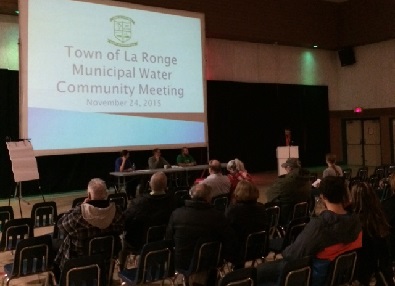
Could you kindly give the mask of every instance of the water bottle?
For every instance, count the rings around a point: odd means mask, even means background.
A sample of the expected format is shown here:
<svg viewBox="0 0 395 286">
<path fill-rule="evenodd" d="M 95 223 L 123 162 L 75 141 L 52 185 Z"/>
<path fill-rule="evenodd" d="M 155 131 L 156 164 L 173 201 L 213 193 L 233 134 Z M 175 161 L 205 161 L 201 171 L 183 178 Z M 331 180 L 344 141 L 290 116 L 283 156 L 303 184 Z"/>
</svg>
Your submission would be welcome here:
<svg viewBox="0 0 395 286">
<path fill-rule="evenodd" d="M 135 171 L 136 170 L 136 166 L 134 162 L 132 165 L 132 171 Z"/>
</svg>

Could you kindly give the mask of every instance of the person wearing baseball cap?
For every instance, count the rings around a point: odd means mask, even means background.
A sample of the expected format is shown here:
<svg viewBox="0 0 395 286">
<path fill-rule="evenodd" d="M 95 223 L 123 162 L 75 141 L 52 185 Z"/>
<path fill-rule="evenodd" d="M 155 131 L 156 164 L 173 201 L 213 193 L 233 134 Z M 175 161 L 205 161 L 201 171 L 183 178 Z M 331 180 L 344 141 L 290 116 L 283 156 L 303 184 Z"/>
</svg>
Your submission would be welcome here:
<svg viewBox="0 0 395 286">
<path fill-rule="evenodd" d="M 286 169 L 286 174 L 278 178 L 268 189 L 266 193 L 268 205 L 273 204 L 279 205 L 281 209 L 279 223 L 283 226 L 287 224 L 290 218 L 294 204 L 299 202 L 310 201 L 311 184 L 309 180 L 308 171 L 302 169 L 301 163 L 298 158 L 289 158 L 280 166 Z"/>
</svg>

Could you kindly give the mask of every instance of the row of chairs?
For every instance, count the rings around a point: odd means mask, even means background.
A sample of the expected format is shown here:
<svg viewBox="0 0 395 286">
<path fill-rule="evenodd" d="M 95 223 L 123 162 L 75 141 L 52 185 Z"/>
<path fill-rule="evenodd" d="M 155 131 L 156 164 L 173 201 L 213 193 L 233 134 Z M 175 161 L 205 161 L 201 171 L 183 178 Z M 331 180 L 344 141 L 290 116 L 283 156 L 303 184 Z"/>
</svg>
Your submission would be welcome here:
<svg viewBox="0 0 395 286">
<path fill-rule="evenodd" d="M 112 273 L 112 269 L 106 266 L 108 259 L 112 259 L 113 244 L 111 243 L 111 236 L 105 236 L 95 239 L 101 242 L 94 247 L 94 241 L 90 241 L 90 255 L 72 259 L 66 262 L 58 284 L 52 271 L 51 235 L 45 235 L 38 237 L 34 237 L 23 240 L 18 243 L 13 263 L 4 265 L 5 274 L 3 278 L 9 284 L 11 280 L 46 272 L 50 274 L 53 285 L 80 285 L 86 283 L 85 285 L 109 285 L 109 277 Z M 179 275 L 183 276 L 183 285 L 187 284 L 188 278 L 195 273 L 217 269 L 220 264 L 221 243 L 212 241 L 202 243 L 195 253 L 189 270 L 175 270 L 174 265 L 174 251 L 173 242 L 168 240 L 162 240 L 146 244 L 141 251 L 139 262 L 136 268 L 122 270 L 118 274 L 124 285 L 137 285 L 167 280 L 173 285 Z M 338 256 L 332 264 L 328 277 L 327 285 L 340 285 L 352 283 L 356 260 L 356 252 L 352 251 Z M 281 285 L 287 286 L 296 285 L 310 285 L 311 273 L 311 263 L 310 258 L 306 257 L 286 264 L 280 277 Z M 218 286 L 243 285 L 257 285 L 256 276 L 256 267 L 237 269 L 227 273 L 218 280 Z M 110 253 L 110 256 L 104 257 L 104 253 Z M 96 248 L 96 252 L 91 252 L 92 248 Z M 111 250 L 108 252 L 109 244 Z M 107 248 L 102 251 L 102 247 Z"/>
<path fill-rule="evenodd" d="M 371 175 L 369 175 L 369 170 L 367 166 L 359 167 L 356 174 L 353 178 L 352 173 L 352 169 L 350 168 L 344 168 L 343 171 L 343 175 L 346 179 L 350 180 L 357 179 L 361 181 L 367 182 L 371 179 L 375 179 L 379 180 L 387 178 L 392 174 L 395 172 L 395 165 L 381 165 L 376 167 Z"/>
<path fill-rule="evenodd" d="M 6 264 L 4 267 L 3 285 L 5 280 L 8 285 L 12 280 L 16 279 L 46 272 L 50 274 L 53 285 L 81 285 L 77 282 L 85 281 L 88 276 L 91 281 L 87 285 L 110 285 L 112 280 L 113 268 L 115 263 L 114 242 L 114 234 L 108 234 L 92 238 L 88 241 L 86 257 L 81 261 L 72 259 L 66 262 L 60 277 L 59 284 L 57 284 L 53 271 L 54 265 L 54 256 L 52 244 L 52 236 L 48 234 L 35 237 L 29 237 L 21 240 L 17 243 L 14 255 L 13 263 Z M 75 272 L 79 272 L 83 270 L 84 275 Z M 94 264 L 89 266 L 85 263 Z M 98 275 L 92 275 L 94 273 L 98 273 Z"/>
</svg>

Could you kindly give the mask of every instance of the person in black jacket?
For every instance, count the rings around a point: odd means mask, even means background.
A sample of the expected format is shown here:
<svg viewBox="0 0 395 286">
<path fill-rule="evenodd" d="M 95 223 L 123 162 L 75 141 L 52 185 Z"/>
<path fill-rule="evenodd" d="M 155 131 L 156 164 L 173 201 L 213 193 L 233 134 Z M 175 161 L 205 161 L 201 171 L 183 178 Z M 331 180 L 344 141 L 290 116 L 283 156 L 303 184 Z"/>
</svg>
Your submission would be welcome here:
<svg viewBox="0 0 395 286">
<path fill-rule="evenodd" d="M 268 231 L 268 225 L 266 218 L 265 206 L 256 200 L 259 198 L 259 191 L 255 184 L 247 180 L 243 180 L 238 183 L 234 192 L 235 203 L 230 205 L 225 211 L 225 215 L 235 232 L 237 241 L 236 244 L 236 248 L 234 251 L 235 257 L 233 262 L 237 268 L 244 267 L 243 255 L 245 250 L 245 245 L 247 237 L 249 234 L 263 230 Z"/>
<path fill-rule="evenodd" d="M 140 251 L 145 243 L 147 230 L 151 226 L 167 225 L 170 216 L 175 207 L 173 197 L 166 193 L 167 185 L 167 177 L 164 172 L 156 172 L 151 177 L 150 182 L 151 192 L 135 199 L 132 201 L 125 212 L 125 222 L 123 242 L 123 248 L 120 254 L 120 267 L 123 269 L 127 254 L 131 251 Z"/>
<path fill-rule="evenodd" d="M 185 206 L 175 209 L 170 218 L 166 233 L 166 239 L 174 239 L 175 249 L 175 266 L 176 270 L 188 270 L 192 259 L 195 247 L 197 242 L 208 241 L 221 241 L 224 257 L 231 253 L 234 239 L 234 233 L 225 217 L 223 213 L 215 209 L 211 202 L 210 187 L 204 183 L 195 185 L 191 190 L 191 196 L 192 200 L 185 201 Z"/>
</svg>

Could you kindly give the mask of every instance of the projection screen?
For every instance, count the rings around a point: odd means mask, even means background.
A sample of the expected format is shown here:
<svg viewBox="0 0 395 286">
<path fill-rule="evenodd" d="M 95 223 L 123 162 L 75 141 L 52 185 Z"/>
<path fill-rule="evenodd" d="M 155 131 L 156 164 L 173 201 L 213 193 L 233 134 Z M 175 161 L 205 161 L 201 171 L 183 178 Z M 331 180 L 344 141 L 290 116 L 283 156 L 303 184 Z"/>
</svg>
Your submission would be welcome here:
<svg viewBox="0 0 395 286">
<path fill-rule="evenodd" d="M 204 72 L 204 14 L 165 9 L 112 1 L 28 0 L 19 0 L 20 16 L 21 138 L 29 138 L 33 144 L 36 156 L 46 155 L 117 151 L 121 149 L 144 150 L 154 148 L 207 147 L 206 86 Z"/>
</svg>

